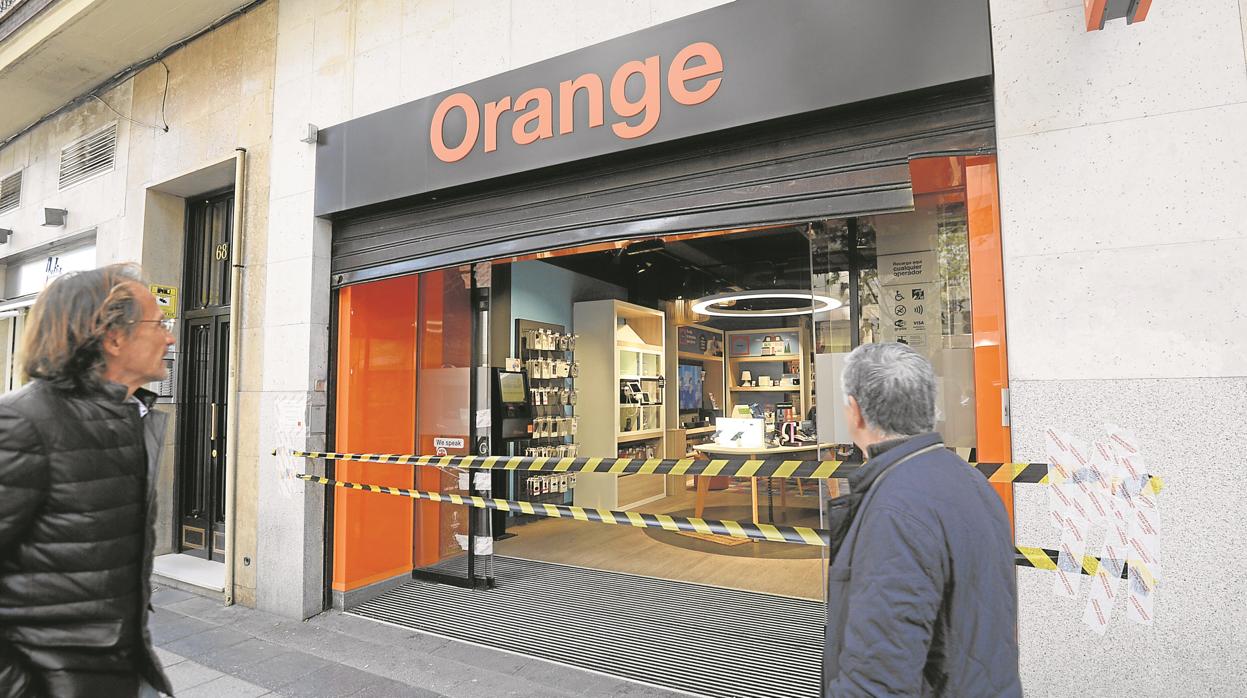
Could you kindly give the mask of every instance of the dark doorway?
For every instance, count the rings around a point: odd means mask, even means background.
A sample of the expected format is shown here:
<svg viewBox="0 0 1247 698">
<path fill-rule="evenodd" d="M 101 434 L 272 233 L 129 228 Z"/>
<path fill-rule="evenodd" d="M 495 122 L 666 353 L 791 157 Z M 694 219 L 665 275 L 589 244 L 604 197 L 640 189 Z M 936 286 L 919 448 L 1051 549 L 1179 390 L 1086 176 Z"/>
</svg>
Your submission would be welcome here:
<svg viewBox="0 0 1247 698">
<path fill-rule="evenodd" d="M 234 193 L 230 192 L 188 200 L 183 323 L 180 345 L 182 358 L 180 408 L 178 412 L 177 492 L 177 536 L 179 552 L 223 562 L 225 533 L 224 482 L 226 412 L 230 297 L 230 255 Z"/>
</svg>

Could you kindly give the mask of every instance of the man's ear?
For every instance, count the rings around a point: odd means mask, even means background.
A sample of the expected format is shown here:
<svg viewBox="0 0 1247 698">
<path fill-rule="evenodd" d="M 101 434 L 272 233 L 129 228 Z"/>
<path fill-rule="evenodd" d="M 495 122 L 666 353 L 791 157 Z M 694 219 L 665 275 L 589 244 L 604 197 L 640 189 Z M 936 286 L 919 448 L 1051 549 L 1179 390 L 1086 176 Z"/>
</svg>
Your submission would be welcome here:
<svg viewBox="0 0 1247 698">
<path fill-rule="evenodd" d="M 101 349 L 106 357 L 115 358 L 121 355 L 123 350 L 124 338 L 123 333 L 117 330 L 110 330 L 105 335 L 101 341 Z"/>
<path fill-rule="evenodd" d="M 865 427 L 865 421 L 855 397 L 849 396 L 848 401 L 845 407 L 846 419 L 850 427 L 857 430 L 863 430 Z"/>
</svg>

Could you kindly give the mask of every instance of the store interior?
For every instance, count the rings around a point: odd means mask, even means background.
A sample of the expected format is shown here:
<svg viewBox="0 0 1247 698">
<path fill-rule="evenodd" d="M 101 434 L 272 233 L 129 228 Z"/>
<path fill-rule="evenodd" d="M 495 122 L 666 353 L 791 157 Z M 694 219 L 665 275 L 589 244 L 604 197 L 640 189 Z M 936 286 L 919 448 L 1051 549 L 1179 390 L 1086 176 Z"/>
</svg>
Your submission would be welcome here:
<svg viewBox="0 0 1247 698">
<path fill-rule="evenodd" d="M 843 423 L 838 373 L 846 353 L 863 341 L 904 341 L 930 356 L 939 377 L 938 418 L 949 445 L 974 445 L 974 396 L 965 207 L 957 202 L 934 199 L 904 213 L 617 241 L 492 262 L 490 308 L 503 310 L 490 319 L 494 453 L 553 457 L 714 458 L 783 455 L 789 459 L 856 458 Z M 806 598 L 822 598 L 823 548 L 751 541 L 723 536 L 588 524 L 573 520 L 503 515 L 494 518 L 494 554 Z M 510 473 L 495 481 L 494 489 L 511 499 L 680 516 L 819 527 L 821 500 L 840 495 L 841 481 L 648 475 Z"/>
</svg>

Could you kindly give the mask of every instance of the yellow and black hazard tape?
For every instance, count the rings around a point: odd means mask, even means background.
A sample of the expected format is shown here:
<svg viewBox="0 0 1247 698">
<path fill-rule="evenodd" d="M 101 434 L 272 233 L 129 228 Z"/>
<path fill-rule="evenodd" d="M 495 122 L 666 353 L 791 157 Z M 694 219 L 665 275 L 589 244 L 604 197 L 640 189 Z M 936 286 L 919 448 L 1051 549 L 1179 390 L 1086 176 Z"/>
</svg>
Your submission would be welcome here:
<svg viewBox="0 0 1247 698">
<path fill-rule="evenodd" d="M 980 463 L 972 462 L 969 464 L 986 477 L 991 483 L 1037 484 L 1048 484 L 1048 465 L 1044 463 Z"/>
<path fill-rule="evenodd" d="M 861 467 L 860 463 L 837 461 L 766 459 L 717 459 L 711 460 L 681 459 L 579 458 L 553 458 L 498 456 L 435 456 L 292 451 L 293 457 L 329 460 L 494 470 L 507 470 L 531 472 L 574 472 L 578 473 L 686 475 L 823 479 L 846 476 Z M 1047 484 L 1047 463 L 971 463 L 975 468 L 993 483 Z"/>
<path fill-rule="evenodd" d="M 386 486 L 353 483 L 300 473 L 295 475 L 298 479 L 334 487 L 407 497 L 416 499 L 555 518 L 563 518 L 642 528 L 659 528 L 670 531 L 681 531 L 721 535 L 767 542 L 790 543 L 825 547 L 829 545 L 827 531 L 805 527 L 777 526 L 769 524 L 678 517 L 660 514 L 639 513 L 577 507 L 423 491 Z"/>
<path fill-rule="evenodd" d="M 1018 566 L 1031 567 L 1055 572 L 1058 566 L 1059 552 L 1055 550 L 1037 547 L 1023 546 L 1016 546 L 1015 564 Z M 1084 556 L 1082 560 L 1081 572 L 1086 575 L 1095 576 L 1101 563 L 1100 559 L 1093 556 Z M 1123 563 L 1121 577 L 1126 579 L 1128 575 L 1127 566 Z"/>
<path fill-rule="evenodd" d="M 296 478 L 326 486 L 407 497 L 415 499 L 554 518 L 562 518 L 641 528 L 658 528 L 670 531 L 721 535 L 764 542 L 775 542 L 830 547 L 829 531 L 805 527 L 777 526 L 769 524 L 678 517 L 668 515 L 585 508 L 565 505 L 549 504 L 414 490 L 389 486 L 353 483 L 298 472 Z M 1057 569 L 1059 551 L 1037 547 L 1015 546 L 1015 565 L 1053 571 Z M 1083 574 L 1095 576 L 1101 560 L 1092 556 L 1084 556 L 1081 570 Z M 1126 578 L 1127 570 L 1123 564 L 1122 578 Z"/>
<path fill-rule="evenodd" d="M 679 475 L 701 475 L 712 476 L 798 478 L 823 479 L 845 475 L 860 465 L 834 461 L 769 459 L 658 459 L 606 458 L 551 458 L 508 456 L 432 456 L 381 454 L 357 454 L 293 451 L 291 456 L 316 459 L 492 470 L 507 470 L 531 472 Z"/>
</svg>

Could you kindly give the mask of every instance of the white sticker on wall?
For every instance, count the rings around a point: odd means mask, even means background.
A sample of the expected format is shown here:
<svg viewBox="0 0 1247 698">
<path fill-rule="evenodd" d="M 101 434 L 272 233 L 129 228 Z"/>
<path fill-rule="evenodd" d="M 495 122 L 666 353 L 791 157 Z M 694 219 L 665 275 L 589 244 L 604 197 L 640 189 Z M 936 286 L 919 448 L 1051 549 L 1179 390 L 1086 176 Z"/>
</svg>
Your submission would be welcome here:
<svg viewBox="0 0 1247 698">
<path fill-rule="evenodd" d="M 475 536 L 475 555 L 491 555 L 493 552 L 493 539 L 489 536 Z M 468 536 L 463 534 L 455 534 L 455 539 L 461 550 L 467 551 L 468 547 Z"/>
<path fill-rule="evenodd" d="M 1111 619 L 1120 586 L 1123 567 L 1125 563 L 1129 544 L 1127 535 L 1125 514 L 1116 498 L 1109 498 L 1108 502 L 1111 509 L 1109 522 L 1098 558 L 1100 562 L 1094 577 L 1084 613 L 1084 621 L 1097 633 L 1103 635 Z"/>
<path fill-rule="evenodd" d="M 275 431 L 277 450 L 276 464 L 278 471 L 278 490 L 284 498 L 293 498 L 296 493 L 297 482 L 293 475 L 299 472 L 311 472 L 312 460 L 294 458 L 289 454 L 296 450 L 306 450 L 306 399 L 292 396 L 277 396 L 274 401 L 274 405 L 277 427 Z"/>
<path fill-rule="evenodd" d="M 1106 439 L 1089 446 L 1068 434 L 1050 429 L 1045 432 L 1045 451 L 1049 460 L 1049 520 L 1062 531 L 1053 593 L 1064 598 L 1076 598 L 1081 584 L 1083 560 L 1088 542 L 1103 526 L 1103 538 L 1083 615 L 1084 622 L 1100 635 L 1106 633 L 1120 589 L 1124 567 L 1127 578 L 1126 605 L 1128 619 L 1139 624 L 1152 625 L 1155 608 L 1155 596 L 1161 575 L 1160 540 L 1159 482 L 1146 464 L 1138 439 L 1129 431 L 1113 425 L 1105 425 Z"/>
<path fill-rule="evenodd" d="M 1076 598 L 1081 584 L 1081 568 L 1087 545 L 1089 523 L 1074 514 L 1067 514 L 1064 518 L 1063 530 L 1054 582 L 1054 594 L 1070 598 Z"/>
</svg>

